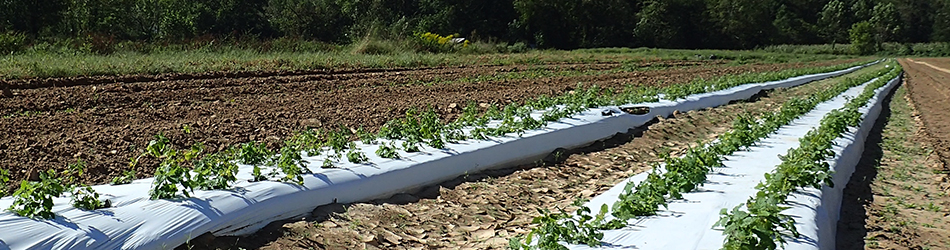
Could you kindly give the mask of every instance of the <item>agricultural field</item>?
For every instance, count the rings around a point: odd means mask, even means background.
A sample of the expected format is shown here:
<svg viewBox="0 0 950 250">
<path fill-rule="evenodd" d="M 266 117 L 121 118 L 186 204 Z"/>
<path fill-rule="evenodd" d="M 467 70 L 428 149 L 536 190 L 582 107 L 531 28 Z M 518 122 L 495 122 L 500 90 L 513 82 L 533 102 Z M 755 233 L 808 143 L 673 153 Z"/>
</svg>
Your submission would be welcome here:
<svg viewBox="0 0 950 250">
<path fill-rule="evenodd" d="M 328 63 L 319 70 L 305 68 L 312 60 L 258 70 L 252 66 L 231 72 L 213 60 L 198 63 L 208 71 L 175 68 L 157 75 L 146 69 L 56 71 L 53 75 L 0 64 L 0 70 L 20 73 L 2 80 L 9 89 L 0 100 L 0 180 L 5 182 L 0 192 L 16 197 L 7 213 L 53 222 L 80 212 L 43 205 L 42 194 L 71 192 L 69 204 L 84 211 L 109 211 L 133 203 L 180 204 L 219 199 L 216 192 L 233 196 L 279 182 L 285 190 L 314 190 L 313 180 L 336 181 L 330 171 L 347 172 L 358 167 L 384 169 L 394 162 L 421 163 L 474 152 L 461 146 L 512 143 L 563 130 L 560 124 L 619 116 L 634 117 L 718 91 L 731 91 L 753 83 L 778 82 L 799 76 L 841 73 L 785 87 L 767 88 L 753 95 L 689 111 L 675 111 L 582 147 L 555 150 L 542 158 L 452 176 L 451 180 L 415 187 L 378 199 L 343 202 L 304 208 L 304 216 L 283 216 L 258 230 L 224 229 L 251 235 L 218 237 L 206 230 L 189 232 L 180 249 L 479 249 L 584 247 L 615 239 L 609 231 L 631 226 L 625 222 L 661 217 L 696 193 L 728 181 L 706 179 L 732 176 L 720 167 L 768 148 L 759 142 L 798 129 L 803 146 L 789 149 L 748 195 L 748 207 L 731 203 L 715 226 L 726 248 L 768 248 L 794 241 L 794 216 L 779 214 L 785 204 L 797 204 L 795 194 L 830 185 L 834 170 L 821 163 L 841 152 L 831 149 L 855 127 L 860 127 L 866 106 L 888 96 L 892 80 L 906 70 L 904 81 L 887 101 L 868 138 L 861 161 L 848 183 L 834 183 L 845 189 L 837 238 L 837 249 L 887 248 L 950 249 L 948 178 L 950 111 L 950 60 L 934 58 L 874 61 L 871 57 L 801 56 L 777 53 L 722 51 L 613 50 L 609 49 L 464 56 L 469 60 L 431 57 L 367 63 L 349 57 L 349 63 Z M 634 176 L 650 176 L 636 185 L 628 184 L 616 202 L 587 211 L 582 203 L 599 199 Z M 100 190 L 117 190 L 131 182 L 132 191 L 143 185 L 152 187 L 137 198 L 114 197 Z M 749 219 L 770 223 L 767 239 L 748 237 Z M 744 211 L 773 211 L 774 218 L 748 216 Z M 632 104 L 658 103 L 648 108 Z"/>
<path fill-rule="evenodd" d="M 13 97 L 0 99 L 3 130 L 0 135 L 0 167 L 12 173 L 6 190 L 15 189 L 19 180 L 38 178 L 38 172 L 54 169 L 61 170 L 78 159 L 85 160 L 88 174 L 82 177 L 85 184 L 106 183 L 128 171 L 129 159 L 137 157 L 154 135 L 162 133 L 179 146 L 184 147 L 200 142 L 212 153 L 248 141 L 257 141 L 275 148 L 295 131 L 307 129 L 336 129 L 340 126 L 374 132 L 388 121 L 401 116 L 411 108 L 434 108 L 442 120 L 454 120 L 468 103 L 503 105 L 518 103 L 543 95 L 554 96 L 571 91 L 580 84 L 605 88 L 621 88 L 628 85 L 664 87 L 697 79 L 739 74 L 831 65 L 855 61 L 851 59 L 808 62 L 776 63 L 746 63 L 727 60 L 691 60 L 638 57 L 618 53 L 598 55 L 590 62 L 578 63 L 570 56 L 552 58 L 541 56 L 537 63 L 440 67 L 349 70 L 301 73 L 289 72 L 245 76 L 185 74 L 83 77 L 18 80 L 9 82 Z M 137 178 L 149 177 L 154 171 L 154 165 L 146 162 L 135 169 Z"/>
</svg>

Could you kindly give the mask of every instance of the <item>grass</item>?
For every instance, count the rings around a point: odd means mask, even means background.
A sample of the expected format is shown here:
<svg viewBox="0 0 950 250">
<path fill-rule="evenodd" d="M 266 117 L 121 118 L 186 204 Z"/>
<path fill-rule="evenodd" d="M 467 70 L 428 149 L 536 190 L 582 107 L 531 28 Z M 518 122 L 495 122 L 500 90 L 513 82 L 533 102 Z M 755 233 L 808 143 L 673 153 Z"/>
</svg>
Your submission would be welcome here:
<svg viewBox="0 0 950 250">
<path fill-rule="evenodd" d="M 875 54 L 881 56 L 922 56 L 937 57 L 950 56 L 950 43 L 944 42 L 934 42 L 930 43 L 882 43 L 880 50 Z M 774 45 L 761 48 L 754 50 L 760 52 L 788 53 L 797 54 L 833 54 L 837 55 L 856 54 L 852 48 L 851 44 L 817 44 L 815 45 Z"/>
<path fill-rule="evenodd" d="M 331 47 L 324 50 L 281 50 L 208 44 L 210 46 L 192 46 L 188 48 L 178 48 L 172 47 L 142 51 L 129 49 L 110 52 L 106 54 L 71 50 L 39 49 L 28 49 L 15 54 L 0 56 L 0 80 L 82 76 L 102 76 L 144 74 L 225 72 L 266 71 L 407 68 L 482 65 L 534 65 L 558 63 L 587 63 L 606 62 L 625 63 L 658 60 L 685 60 L 692 61 L 727 60 L 734 64 L 764 63 L 805 62 L 824 60 L 855 58 L 847 55 L 804 55 L 788 53 L 753 51 L 638 49 L 619 48 L 583 49 L 570 51 L 550 50 L 531 50 L 521 53 L 494 53 L 490 50 L 462 51 L 451 53 L 439 53 L 417 52 L 405 49 L 386 49 L 386 53 L 367 53 L 366 45 L 352 45 L 356 47 Z M 377 41 L 374 46 L 383 48 L 398 47 Z"/>
</svg>

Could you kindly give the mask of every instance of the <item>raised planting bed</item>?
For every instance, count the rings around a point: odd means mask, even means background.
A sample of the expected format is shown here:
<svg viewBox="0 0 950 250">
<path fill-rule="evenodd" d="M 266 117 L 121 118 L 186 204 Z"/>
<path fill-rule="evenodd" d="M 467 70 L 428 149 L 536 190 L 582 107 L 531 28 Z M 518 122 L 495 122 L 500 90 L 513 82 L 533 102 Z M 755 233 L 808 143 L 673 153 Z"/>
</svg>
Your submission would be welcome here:
<svg viewBox="0 0 950 250">
<path fill-rule="evenodd" d="M 690 150 L 682 158 L 670 158 L 652 172 L 635 175 L 588 202 L 577 216 L 549 215 L 540 217 L 541 229 L 533 230 L 528 247 L 584 249 L 598 248 L 651 249 L 774 249 L 787 242 L 786 249 L 833 249 L 841 193 L 862 153 L 864 139 L 880 112 L 882 100 L 899 81 L 901 70 L 892 66 L 871 76 L 859 76 L 859 85 L 840 91 L 831 91 L 804 99 L 788 101 L 778 113 L 756 118 L 740 117 L 732 130 L 700 148 Z M 822 101 L 811 108 L 801 102 Z M 816 144 L 818 137 L 825 139 L 824 144 Z M 572 227 L 586 230 L 559 230 Z M 805 138 L 808 144 L 800 144 L 800 138 Z M 601 211 L 596 216 L 586 211 Z"/>
<path fill-rule="evenodd" d="M 217 160 L 211 156 L 208 163 L 234 167 L 236 171 L 189 172 L 203 168 L 186 169 L 181 167 L 191 154 L 200 155 L 200 149 L 183 150 L 171 149 L 161 136 L 150 144 L 146 154 L 163 160 L 158 178 L 135 180 L 123 185 L 103 185 L 90 187 L 103 199 L 108 199 L 112 207 L 92 210 L 77 209 L 70 205 L 71 197 L 53 196 L 50 214 L 33 214 L 35 219 L 19 216 L 10 211 L 0 212 L 0 249 L 83 249 L 172 248 L 209 231 L 216 235 L 239 235 L 253 232 L 272 221 L 305 215 L 315 207 L 336 202 L 349 203 L 384 197 L 445 181 L 467 173 L 535 161 L 559 149 L 581 147 L 643 125 L 657 116 L 668 116 L 675 110 L 689 110 L 722 105 L 734 100 L 746 99 L 762 90 L 780 87 L 788 87 L 852 72 L 861 66 L 841 70 L 757 84 L 725 83 L 665 92 L 671 97 L 686 93 L 685 98 L 646 104 L 615 106 L 626 100 L 650 99 L 650 96 L 608 100 L 596 97 L 597 92 L 583 91 L 549 100 L 540 99 L 532 104 L 512 110 L 513 116 L 501 116 L 501 120 L 463 123 L 461 127 L 447 129 L 441 126 L 427 126 L 426 114 L 415 114 L 386 126 L 375 143 L 352 143 L 336 140 L 336 145 L 317 144 L 315 151 L 296 157 L 306 146 L 315 147 L 303 140 L 278 155 L 261 153 L 274 159 L 272 167 L 247 152 L 257 152 L 253 144 L 244 144 L 235 160 Z M 645 115 L 626 114 L 621 107 L 650 107 Z M 0 207 L 11 207 L 18 199 L 5 197 L 0 200 Z M 455 131 L 468 137 L 454 142 L 447 131 Z M 439 127 L 439 131 L 398 130 Z M 199 185 L 193 191 L 180 183 Z M 208 177 L 221 182 L 208 181 Z"/>
</svg>

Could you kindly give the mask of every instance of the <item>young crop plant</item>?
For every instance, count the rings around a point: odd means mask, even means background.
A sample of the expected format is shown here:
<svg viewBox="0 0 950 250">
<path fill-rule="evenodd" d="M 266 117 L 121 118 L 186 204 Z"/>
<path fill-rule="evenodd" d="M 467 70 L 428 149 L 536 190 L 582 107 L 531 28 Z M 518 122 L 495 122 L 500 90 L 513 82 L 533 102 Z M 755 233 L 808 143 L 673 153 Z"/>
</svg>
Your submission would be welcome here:
<svg viewBox="0 0 950 250">
<path fill-rule="evenodd" d="M 212 154 L 205 156 L 198 160 L 194 161 L 194 180 L 198 188 L 205 190 L 214 190 L 231 188 L 232 183 L 237 181 L 236 175 L 239 169 L 238 165 L 229 157 L 225 154 Z"/>
<path fill-rule="evenodd" d="M 112 185 L 119 185 L 128 184 L 135 180 L 136 176 L 136 171 L 134 168 L 129 170 L 122 172 L 124 173 L 120 176 L 114 177 L 112 181 L 111 182 Z"/>
<path fill-rule="evenodd" d="M 335 168 L 334 162 L 329 158 L 326 158 L 323 162 L 321 166 L 321 168 L 327 169 L 330 168 Z"/>
<path fill-rule="evenodd" d="M 6 195 L 6 186 L 7 184 L 10 180 L 10 173 L 7 169 L 0 168 L 0 197 L 2 197 Z"/>
<path fill-rule="evenodd" d="M 7 209 L 17 215 L 34 219 L 53 219 L 56 215 L 52 212 L 53 204 L 53 198 L 58 197 L 64 192 L 68 190 L 69 186 L 57 177 L 57 173 L 53 169 L 46 172 L 40 172 L 40 182 L 25 181 L 21 181 L 20 188 L 13 193 L 14 201 L 12 205 Z"/>
<path fill-rule="evenodd" d="M 362 127 L 361 127 L 356 130 L 356 134 L 362 143 L 369 145 L 373 145 L 377 144 L 377 139 L 376 135 L 373 134 L 365 131 Z"/>
<path fill-rule="evenodd" d="M 307 129 L 302 131 L 297 132 L 291 139 L 285 142 L 285 145 L 297 147 L 305 152 L 310 156 L 318 156 L 325 145 L 325 143 L 321 140 L 320 135 L 322 134 L 320 130 Z"/>
<path fill-rule="evenodd" d="M 71 202 L 74 207 L 84 210 L 94 210 L 102 208 L 106 208 L 111 207 L 111 201 L 107 200 L 104 201 L 100 199 L 100 195 L 90 186 L 74 187 L 73 189 L 71 198 Z"/>
<path fill-rule="evenodd" d="M 327 135 L 327 143 L 330 148 L 334 151 L 336 157 L 339 158 L 345 150 L 349 148 L 350 143 L 349 139 L 351 131 L 345 127 L 341 126 L 339 129 L 330 131 Z"/>
<path fill-rule="evenodd" d="M 366 162 L 369 160 L 362 151 L 361 151 L 357 149 L 351 149 L 347 154 L 347 158 L 349 162 L 357 164 L 361 164 Z"/>
<path fill-rule="evenodd" d="M 193 177 L 188 168 L 183 165 L 197 159 L 204 150 L 203 145 L 199 143 L 192 145 L 190 149 L 181 151 L 174 149 L 167 137 L 160 134 L 147 144 L 146 151 L 143 155 L 154 157 L 160 160 L 159 165 L 154 174 L 155 178 L 151 190 L 149 191 L 150 199 L 168 199 L 177 197 L 179 190 L 186 197 L 191 197 L 189 192 L 198 187 L 198 183 Z"/>
<path fill-rule="evenodd" d="M 281 170 L 286 175 L 280 179 L 286 182 L 291 182 L 300 185 L 304 184 L 303 174 L 308 174 L 312 172 L 306 166 L 307 162 L 302 159 L 298 148 L 287 146 L 280 149 L 280 155 L 275 158 L 273 162 L 276 164 L 277 168 Z"/>
<path fill-rule="evenodd" d="M 402 147 L 404 151 L 409 152 L 420 152 L 420 149 L 417 141 L 405 141 L 402 143 Z"/>
<path fill-rule="evenodd" d="M 150 199 L 154 200 L 159 199 L 169 199 L 177 197 L 179 190 L 186 197 L 190 197 L 189 191 L 193 191 L 197 184 L 192 178 L 191 174 L 188 169 L 182 166 L 177 153 L 169 153 L 156 170 L 155 177 L 151 190 L 149 191 Z M 180 190 L 178 185 L 182 185 Z"/>
<path fill-rule="evenodd" d="M 581 204 L 585 201 L 578 198 L 572 205 L 577 209 L 573 215 L 560 208 L 556 208 L 558 212 L 537 208 L 542 215 L 533 219 L 532 223 L 538 225 L 524 238 L 512 238 L 509 242 L 509 249 L 522 250 L 547 249 L 568 249 L 559 243 L 561 240 L 570 244 L 584 244 L 592 247 L 600 245 L 604 235 L 600 230 L 623 228 L 624 224 L 617 220 L 605 221 L 605 216 L 608 211 L 607 204 L 602 205 L 598 214 L 591 216 L 591 209 Z"/>
<path fill-rule="evenodd" d="M 261 165 L 266 165 L 269 160 L 275 155 L 274 152 L 268 149 L 265 144 L 254 141 L 240 144 L 234 153 L 237 160 L 241 163 L 254 166 Z"/>
<path fill-rule="evenodd" d="M 396 148 L 392 143 L 388 144 L 384 143 L 380 145 L 380 146 L 376 151 L 375 153 L 379 156 L 383 158 L 395 159 L 399 159 L 400 157 L 397 151 L 396 152 Z"/>
<path fill-rule="evenodd" d="M 473 101 L 469 101 L 465 108 L 463 108 L 462 113 L 456 120 L 453 124 L 458 124 L 462 126 L 473 126 L 479 124 L 480 119 L 478 115 L 478 105 Z"/>
<path fill-rule="evenodd" d="M 254 167 L 253 165 L 252 175 L 253 179 L 250 181 L 255 182 L 264 181 L 268 179 L 267 176 L 263 175 L 260 167 L 256 165 Z"/>
</svg>

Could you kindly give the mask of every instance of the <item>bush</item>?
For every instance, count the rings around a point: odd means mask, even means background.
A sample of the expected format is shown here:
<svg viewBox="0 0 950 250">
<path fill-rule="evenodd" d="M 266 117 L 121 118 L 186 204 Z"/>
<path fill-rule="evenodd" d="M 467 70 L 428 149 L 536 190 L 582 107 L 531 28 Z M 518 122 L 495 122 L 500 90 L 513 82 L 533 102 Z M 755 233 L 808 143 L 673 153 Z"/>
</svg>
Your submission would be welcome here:
<svg viewBox="0 0 950 250">
<path fill-rule="evenodd" d="M 26 38 L 27 37 L 23 34 L 12 32 L 8 32 L 4 33 L 0 33 L 0 54 L 12 54 L 21 51 L 25 46 Z"/>
<path fill-rule="evenodd" d="M 865 21 L 863 22 L 855 23 L 852 27 L 850 31 L 850 36 L 852 44 L 852 48 L 853 52 L 858 54 L 865 55 L 873 54 L 877 49 L 873 36 L 874 32 L 873 28 L 870 23 Z"/>
<path fill-rule="evenodd" d="M 461 42 L 457 39 L 460 37 L 456 34 L 445 36 L 428 32 L 424 33 L 418 33 L 414 35 L 412 40 L 417 51 L 424 51 L 436 53 L 440 53 L 456 51 L 469 46 L 469 41 L 461 37 Z"/>
</svg>

